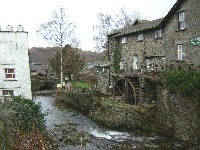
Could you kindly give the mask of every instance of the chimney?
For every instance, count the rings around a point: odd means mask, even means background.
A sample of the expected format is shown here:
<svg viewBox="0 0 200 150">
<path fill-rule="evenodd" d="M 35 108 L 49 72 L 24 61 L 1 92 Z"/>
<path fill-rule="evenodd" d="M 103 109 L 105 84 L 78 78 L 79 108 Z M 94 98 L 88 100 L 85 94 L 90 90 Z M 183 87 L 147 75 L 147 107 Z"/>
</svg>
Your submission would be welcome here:
<svg viewBox="0 0 200 150">
<path fill-rule="evenodd" d="M 20 26 L 17 26 L 17 31 L 19 32 L 23 32 L 24 31 L 24 27 L 22 25 L 18 25 Z"/>
<path fill-rule="evenodd" d="M 13 27 L 9 25 L 7 26 L 6 27 L 6 31 L 13 31 Z"/>
</svg>

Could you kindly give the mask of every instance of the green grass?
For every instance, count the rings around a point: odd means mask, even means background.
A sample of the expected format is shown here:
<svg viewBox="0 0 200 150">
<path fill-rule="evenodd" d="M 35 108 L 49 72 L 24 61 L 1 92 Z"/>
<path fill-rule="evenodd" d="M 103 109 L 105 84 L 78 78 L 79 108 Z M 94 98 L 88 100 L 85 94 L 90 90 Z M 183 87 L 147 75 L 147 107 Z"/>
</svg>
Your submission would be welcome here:
<svg viewBox="0 0 200 150">
<path fill-rule="evenodd" d="M 89 89 L 91 88 L 90 84 L 87 84 L 89 83 L 82 81 L 78 81 L 80 82 L 76 82 L 72 85 L 76 88 Z"/>
</svg>

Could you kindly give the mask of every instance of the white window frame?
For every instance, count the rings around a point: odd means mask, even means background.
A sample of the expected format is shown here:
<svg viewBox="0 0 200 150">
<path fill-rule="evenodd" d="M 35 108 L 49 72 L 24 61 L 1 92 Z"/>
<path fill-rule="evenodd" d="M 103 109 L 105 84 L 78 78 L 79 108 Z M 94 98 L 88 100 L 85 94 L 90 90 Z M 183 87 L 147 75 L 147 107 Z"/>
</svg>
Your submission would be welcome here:
<svg viewBox="0 0 200 150">
<path fill-rule="evenodd" d="M 179 30 L 184 30 L 186 28 L 185 21 L 185 11 L 181 11 L 183 12 L 179 12 L 178 15 L 178 26 Z"/>
<path fill-rule="evenodd" d="M 16 79 L 16 75 L 15 70 L 14 68 L 4 68 L 5 76 L 6 81 L 7 80 L 11 80 Z M 11 72 L 11 70 L 12 70 L 12 71 Z"/>
<path fill-rule="evenodd" d="M 133 65 L 133 69 L 136 69 L 137 71 L 138 67 L 138 56 L 136 55 L 134 55 Z"/>
<path fill-rule="evenodd" d="M 155 31 L 155 36 L 156 40 L 157 38 L 161 38 L 162 36 L 162 31 L 163 30 L 159 29 Z"/>
<path fill-rule="evenodd" d="M 14 90 L 2 90 L 2 95 L 5 96 L 10 96 L 14 95 Z"/>
<path fill-rule="evenodd" d="M 178 51 L 177 49 L 178 53 L 178 60 L 184 60 L 185 56 L 185 52 L 183 44 L 178 44 L 177 47 Z"/>
<path fill-rule="evenodd" d="M 123 70 L 124 68 L 124 61 L 121 61 L 120 64 L 120 70 Z"/>
<path fill-rule="evenodd" d="M 121 42 L 123 44 L 127 43 L 127 37 L 122 37 Z"/>
<path fill-rule="evenodd" d="M 144 40 L 144 36 L 143 33 L 139 33 L 138 36 L 138 41 L 143 41 Z"/>
<path fill-rule="evenodd" d="M 152 60 L 150 59 L 146 59 L 146 62 L 147 70 L 151 70 L 152 68 Z"/>
</svg>

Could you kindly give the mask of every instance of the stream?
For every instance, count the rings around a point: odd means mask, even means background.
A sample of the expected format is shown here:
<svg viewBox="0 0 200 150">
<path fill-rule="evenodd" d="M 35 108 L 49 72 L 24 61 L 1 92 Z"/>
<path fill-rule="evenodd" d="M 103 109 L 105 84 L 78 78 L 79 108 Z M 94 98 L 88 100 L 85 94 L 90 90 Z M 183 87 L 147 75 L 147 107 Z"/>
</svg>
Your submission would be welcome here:
<svg viewBox="0 0 200 150">
<path fill-rule="evenodd" d="M 195 147 L 185 143 L 178 141 L 162 136 L 154 134 L 148 134 L 141 131 L 136 130 L 133 132 L 128 132 L 118 131 L 104 127 L 91 120 L 85 115 L 72 107 L 68 106 L 63 103 L 59 103 L 55 101 L 54 97 L 50 96 L 34 96 L 33 99 L 36 103 L 40 103 L 42 108 L 42 112 L 48 112 L 48 115 L 44 118 L 46 118 L 46 125 L 48 133 L 58 142 L 59 146 L 59 150 L 130 150 L 139 149 L 144 150 L 177 149 L 196 149 Z"/>
</svg>

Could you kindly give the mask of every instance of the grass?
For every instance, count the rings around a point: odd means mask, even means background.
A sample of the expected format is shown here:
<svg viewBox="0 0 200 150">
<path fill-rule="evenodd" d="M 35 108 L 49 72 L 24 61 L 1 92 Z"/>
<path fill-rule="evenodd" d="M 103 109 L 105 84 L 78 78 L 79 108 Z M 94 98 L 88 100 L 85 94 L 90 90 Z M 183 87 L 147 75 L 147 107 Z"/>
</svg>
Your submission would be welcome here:
<svg viewBox="0 0 200 150">
<path fill-rule="evenodd" d="M 82 81 L 77 82 L 73 83 L 73 86 L 76 88 L 86 89 L 90 89 L 91 88 L 90 84 L 87 84 L 89 83 Z"/>
</svg>

